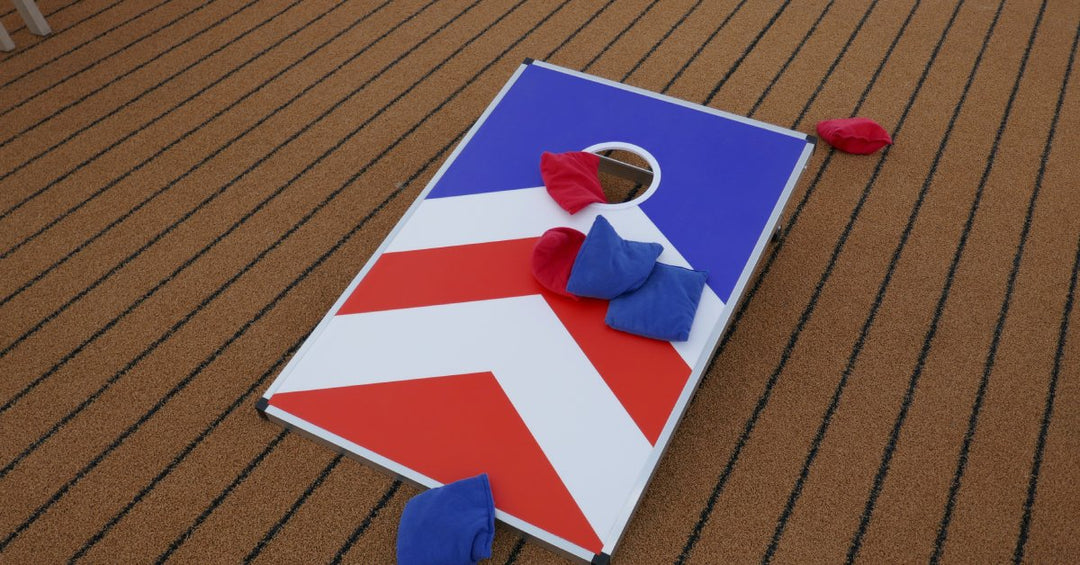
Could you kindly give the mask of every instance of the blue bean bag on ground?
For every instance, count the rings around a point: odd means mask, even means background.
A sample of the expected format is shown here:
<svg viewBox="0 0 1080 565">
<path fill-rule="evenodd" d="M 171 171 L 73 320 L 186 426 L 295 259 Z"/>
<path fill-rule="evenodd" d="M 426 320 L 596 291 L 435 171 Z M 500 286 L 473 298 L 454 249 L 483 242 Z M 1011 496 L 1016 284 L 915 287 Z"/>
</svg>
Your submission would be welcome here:
<svg viewBox="0 0 1080 565">
<path fill-rule="evenodd" d="M 638 288 L 645 282 L 663 249 L 660 244 L 623 240 L 605 217 L 597 216 L 576 257 L 565 289 L 573 295 L 603 299 L 610 299 Z"/>
<path fill-rule="evenodd" d="M 490 558 L 494 532 L 494 506 L 488 476 L 482 474 L 475 477 L 465 479 L 423 492 L 410 500 L 406 505 L 400 521 L 397 542 L 397 559 L 399 565 L 472 565 L 482 559 Z"/>
<path fill-rule="evenodd" d="M 687 341 L 707 276 L 705 272 L 665 264 L 657 263 L 646 281 L 636 290 L 613 299 L 609 304 L 605 320 L 606 324 L 614 329 L 650 338 L 671 341 Z"/>
</svg>

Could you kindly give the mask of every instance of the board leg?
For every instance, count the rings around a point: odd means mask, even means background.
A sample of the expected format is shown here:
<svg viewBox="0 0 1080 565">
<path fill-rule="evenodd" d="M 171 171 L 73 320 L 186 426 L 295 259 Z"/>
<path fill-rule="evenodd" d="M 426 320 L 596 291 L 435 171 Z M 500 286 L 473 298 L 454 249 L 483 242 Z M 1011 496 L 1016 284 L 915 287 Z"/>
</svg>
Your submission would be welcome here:
<svg viewBox="0 0 1080 565">
<path fill-rule="evenodd" d="M 10 37 L 8 33 L 0 22 L 0 50 L 5 51 L 12 51 L 15 47 L 14 43 Z"/>
<path fill-rule="evenodd" d="M 51 29 L 35 3 L 34 0 L 12 0 L 15 6 L 31 32 L 42 37 L 51 33 Z"/>
</svg>

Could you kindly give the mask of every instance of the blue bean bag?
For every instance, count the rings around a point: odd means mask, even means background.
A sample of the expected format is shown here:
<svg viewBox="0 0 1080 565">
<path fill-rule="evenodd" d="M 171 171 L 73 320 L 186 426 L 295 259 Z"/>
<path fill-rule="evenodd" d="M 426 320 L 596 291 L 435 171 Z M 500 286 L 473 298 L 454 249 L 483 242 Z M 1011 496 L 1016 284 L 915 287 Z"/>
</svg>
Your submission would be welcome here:
<svg viewBox="0 0 1080 565">
<path fill-rule="evenodd" d="M 597 216 L 576 257 L 566 287 L 569 293 L 579 296 L 603 299 L 610 299 L 638 288 L 645 282 L 663 248 L 660 244 L 623 240 L 605 217 Z"/>
<path fill-rule="evenodd" d="M 399 565 L 472 565 L 482 559 L 490 558 L 494 532 L 494 506 L 489 481 L 486 473 L 471 478 L 462 480 L 429 490 L 414 497 L 407 503 L 401 517 L 397 540 L 397 561 Z"/>
<path fill-rule="evenodd" d="M 665 264 L 657 263 L 648 278 L 639 289 L 613 299 L 609 304 L 605 320 L 606 324 L 614 329 L 650 338 L 668 341 L 687 341 L 707 276 L 705 272 Z"/>
</svg>

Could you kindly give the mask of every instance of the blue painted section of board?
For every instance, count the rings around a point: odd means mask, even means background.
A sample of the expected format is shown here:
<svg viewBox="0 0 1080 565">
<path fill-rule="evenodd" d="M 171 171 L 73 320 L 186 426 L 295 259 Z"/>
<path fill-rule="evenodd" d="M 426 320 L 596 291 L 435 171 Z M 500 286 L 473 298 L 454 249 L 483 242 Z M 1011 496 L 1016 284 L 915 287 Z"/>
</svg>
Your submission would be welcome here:
<svg viewBox="0 0 1080 565">
<path fill-rule="evenodd" d="M 708 284 L 726 303 L 762 231 L 807 144 L 807 140 L 541 66 L 529 64 L 433 188 L 428 199 L 542 186 L 538 162 L 543 151 L 560 152 L 581 149 L 602 142 L 625 142 L 641 146 L 655 157 L 662 171 L 660 186 L 640 207 L 695 269 L 709 272 Z"/>
</svg>

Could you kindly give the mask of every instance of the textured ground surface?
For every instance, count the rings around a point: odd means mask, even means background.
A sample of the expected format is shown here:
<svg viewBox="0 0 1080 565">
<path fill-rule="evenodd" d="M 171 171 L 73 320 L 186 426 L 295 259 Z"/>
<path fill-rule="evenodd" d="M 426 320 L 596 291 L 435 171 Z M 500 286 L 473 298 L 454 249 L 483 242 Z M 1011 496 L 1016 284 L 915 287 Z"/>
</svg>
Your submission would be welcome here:
<svg viewBox="0 0 1080 565">
<path fill-rule="evenodd" d="M 617 553 L 621 563 L 838 562 L 1069 563 L 1080 555 L 1080 308 L 1075 306 L 1080 210 L 1080 86 L 1075 63 L 1080 5 L 1071 0 L 519 0 L 40 0 L 55 35 L 31 37 L 11 10 L 0 15 L 19 47 L 0 62 L 0 562 L 93 562 L 392 562 L 397 518 L 413 489 L 258 418 L 252 405 L 523 58 L 531 57 L 809 132 L 817 120 L 858 114 L 878 119 L 896 138 L 893 149 L 866 158 L 818 150 L 795 194 L 778 243 L 767 256 Z M 561 559 L 500 526 L 492 563 L 554 563 Z"/>
</svg>

